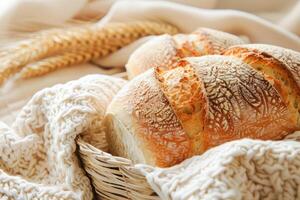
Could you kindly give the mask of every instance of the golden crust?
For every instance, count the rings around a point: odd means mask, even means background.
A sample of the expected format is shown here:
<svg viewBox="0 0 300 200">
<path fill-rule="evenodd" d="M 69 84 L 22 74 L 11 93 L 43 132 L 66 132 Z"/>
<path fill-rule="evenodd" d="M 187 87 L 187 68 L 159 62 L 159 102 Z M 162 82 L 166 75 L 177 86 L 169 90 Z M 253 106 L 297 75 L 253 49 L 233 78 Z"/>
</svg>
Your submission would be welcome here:
<svg viewBox="0 0 300 200">
<path fill-rule="evenodd" d="M 203 55 L 214 55 L 214 54 L 218 55 L 231 46 L 236 45 L 243 44 L 245 43 L 242 39 L 237 36 L 228 33 L 207 28 L 199 28 L 193 33 L 199 36 L 199 41 L 202 41 L 204 48 Z"/>
<path fill-rule="evenodd" d="M 198 28 L 196 31 L 190 34 L 178 34 L 173 37 L 176 45 L 177 55 L 178 59 L 174 60 L 176 61 L 181 58 L 190 57 L 202 56 L 207 55 L 221 54 L 224 50 L 231 46 L 240 44 L 244 44 L 243 40 L 236 36 L 231 34 L 211 29 L 205 28 Z"/>
<path fill-rule="evenodd" d="M 244 62 L 248 64 L 254 69 L 262 73 L 262 74 L 276 89 L 285 103 L 288 107 L 289 111 L 293 116 L 294 122 L 299 125 L 299 112 L 300 108 L 298 106 L 298 102 L 300 102 L 300 89 L 297 85 L 297 83 L 292 74 L 289 67 L 282 62 L 270 55 L 261 50 L 247 47 L 243 47 L 235 46 L 237 47 L 232 47 L 225 51 L 223 55 L 229 56 L 227 55 L 233 56 L 240 59 Z"/>
<path fill-rule="evenodd" d="M 290 72 L 292 76 L 296 82 L 298 87 L 300 88 L 300 53 L 292 50 L 281 47 L 271 45 L 259 44 L 248 44 L 246 45 L 239 45 L 240 47 L 244 47 L 250 49 L 255 49 L 261 52 L 263 52 L 273 57 L 284 64 L 285 66 Z"/>
<path fill-rule="evenodd" d="M 221 144 L 228 141 L 245 137 L 263 139 L 278 139 L 283 137 L 297 128 L 285 104 L 277 90 L 259 73 L 246 64 L 239 60 L 228 56 L 205 56 L 207 57 L 187 59 L 188 62 L 194 67 L 197 74 L 204 84 L 208 101 L 208 113 L 205 120 L 204 134 L 202 143 L 205 149 Z"/>
<path fill-rule="evenodd" d="M 126 66 L 127 71 L 130 79 L 144 72 L 149 69 L 154 67 L 158 67 L 166 69 L 170 69 L 174 67 L 174 63 L 176 63 L 179 59 L 192 56 L 200 56 L 212 54 L 218 54 L 222 53 L 225 49 L 233 45 L 244 44 L 243 40 L 236 36 L 231 34 L 211 29 L 205 28 L 198 28 L 194 33 L 188 34 L 179 34 L 172 36 L 168 35 L 164 35 L 153 39 L 149 41 L 136 50 L 130 57 Z"/>
<path fill-rule="evenodd" d="M 150 157 L 155 159 L 151 162 L 146 163 L 162 167 L 167 167 L 178 163 L 187 158 L 191 155 L 191 146 L 190 139 L 184 131 L 181 125 L 164 95 L 161 91 L 157 82 L 154 77 L 154 73 L 153 69 L 131 81 L 126 88 L 121 90 L 121 95 L 118 95 L 117 100 L 120 106 L 124 104 L 123 111 L 127 112 L 131 122 L 132 122 L 132 127 L 127 127 L 129 131 L 135 135 L 141 143 L 140 149 L 143 151 L 146 162 L 149 156 Z M 126 119 L 118 119 L 121 121 Z"/>
<path fill-rule="evenodd" d="M 160 84 L 160 87 L 173 109 L 177 117 L 181 123 L 185 131 L 189 137 L 192 143 L 193 154 L 198 154 L 202 151 L 201 138 L 201 133 L 204 127 L 204 118 L 206 111 L 206 102 L 203 85 L 196 75 L 193 68 L 189 65 L 183 60 L 177 63 L 177 68 L 171 70 L 165 71 L 158 68 L 155 69 L 156 73 L 156 77 Z"/>
<path fill-rule="evenodd" d="M 108 113 L 115 115 L 109 118 L 120 124 L 120 134 L 125 133 L 130 135 L 129 141 L 134 140 L 135 144 L 128 145 L 125 149 L 135 145 L 129 152 L 123 153 L 124 149 L 121 143 L 127 143 L 117 138 L 113 141 L 121 148 L 116 148 L 117 155 L 125 155 L 137 163 L 141 162 L 162 167 L 172 166 L 193 155 L 202 153 L 210 148 L 228 141 L 247 137 L 257 139 L 280 139 L 292 132 L 299 129 L 299 109 L 298 104 L 300 100 L 300 78 L 299 53 L 277 47 L 270 47 L 266 45 L 241 45 L 229 48 L 223 55 L 214 55 L 191 58 L 178 58 L 193 55 L 197 55 L 201 51 L 194 52 L 195 48 L 202 48 L 201 52 L 221 52 L 223 45 L 212 50 L 211 42 L 207 49 L 202 41 L 195 33 L 187 37 L 180 35 L 168 39 L 171 47 L 175 49 L 165 62 L 173 64 L 160 65 L 158 61 L 155 69 L 151 69 L 135 78 L 119 92 L 108 109 Z M 151 54 L 151 59 L 155 59 L 156 54 Z M 163 50 L 162 55 L 158 60 L 164 59 Z M 150 61 L 146 67 L 152 66 Z M 178 46 L 183 47 L 178 52 Z M 232 46 L 231 42 L 225 45 Z M 145 61 L 141 59 L 140 64 Z"/>
</svg>

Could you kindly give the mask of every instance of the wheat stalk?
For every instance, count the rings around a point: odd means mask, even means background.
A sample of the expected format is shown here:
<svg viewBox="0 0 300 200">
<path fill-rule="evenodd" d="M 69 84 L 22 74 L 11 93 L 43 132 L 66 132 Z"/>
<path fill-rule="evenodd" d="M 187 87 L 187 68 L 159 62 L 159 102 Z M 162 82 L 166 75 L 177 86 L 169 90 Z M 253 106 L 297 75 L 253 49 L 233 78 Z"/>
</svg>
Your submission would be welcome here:
<svg viewBox="0 0 300 200">
<path fill-rule="evenodd" d="M 108 55 L 109 51 L 105 49 L 101 51 L 85 51 L 67 52 L 60 55 L 59 55 L 44 59 L 28 65 L 22 69 L 20 73 L 20 77 L 24 79 L 43 75 L 55 70 L 61 68 L 69 66 L 86 62 L 93 59 L 93 58 L 97 58 L 104 55 Z"/>
<path fill-rule="evenodd" d="M 138 21 L 140 22 L 120 23 L 110 23 L 104 26 L 94 25 L 64 29 L 56 29 L 41 32 L 34 37 L 13 47 L 9 51 L 10 53 L 0 58 L 0 84 L 4 82 L 6 79 L 20 71 L 24 66 L 30 63 L 38 61 L 38 64 L 29 65 L 29 70 L 24 70 L 26 75 L 22 75 L 28 78 L 31 70 L 43 71 L 43 73 L 30 73 L 33 75 L 46 73 L 61 67 L 64 67 L 68 65 L 83 62 L 109 54 L 126 45 L 142 37 L 149 35 L 155 35 L 167 33 L 172 34 L 177 33 L 177 29 L 170 25 L 160 22 Z M 45 59 L 43 62 L 38 60 L 54 55 L 58 55 L 51 58 Z M 64 62 L 61 60 L 68 58 L 70 60 Z M 96 50 L 100 50 L 100 52 L 95 53 Z M 76 52 L 79 58 L 76 58 Z M 44 67 L 46 69 L 40 69 Z"/>
<path fill-rule="evenodd" d="M 21 78 L 26 79 L 43 75 L 56 70 L 57 69 L 70 66 L 76 64 L 84 63 L 95 58 L 97 58 L 109 52 L 107 51 L 96 51 L 92 52 L 80 51 L 78 52 L 68 52 L 64 53 L 61 55 L 59 55 L 44 59 L 28 65 L 22 69 L 18 76 Z M 120 68 L 115 68 L 111 70 L 104 70 L 105 74 L 112 74 L 111 71 L 114 72 L 120 72 Z"/>
</svg>

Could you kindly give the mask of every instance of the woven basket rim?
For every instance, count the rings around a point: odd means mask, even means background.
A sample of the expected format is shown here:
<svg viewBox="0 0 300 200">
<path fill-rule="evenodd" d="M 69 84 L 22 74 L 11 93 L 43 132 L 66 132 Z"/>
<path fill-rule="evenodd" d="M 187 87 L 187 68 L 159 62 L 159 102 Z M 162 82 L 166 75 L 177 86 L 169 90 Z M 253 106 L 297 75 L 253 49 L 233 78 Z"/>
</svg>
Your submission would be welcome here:
<svg viewBox="0 0 300 200">
<path fill-rule="evenodd" d="M 79 147 L 79 155 L 82 162 L 85 170 L 91 180 L 93 186 L 94 186 L 96 194 L 105 199 L 114 200 L 138 199 L 152 200 L 156 200 L 160 199 L 147 182 L 146 178 L 138 168 L 136 168 L 132 161 L 126 158 L 115 156 L 101 149 L 97 148 L 91 144 L 85 141 L 79 136 L 76 140 Z"/>
</svg>

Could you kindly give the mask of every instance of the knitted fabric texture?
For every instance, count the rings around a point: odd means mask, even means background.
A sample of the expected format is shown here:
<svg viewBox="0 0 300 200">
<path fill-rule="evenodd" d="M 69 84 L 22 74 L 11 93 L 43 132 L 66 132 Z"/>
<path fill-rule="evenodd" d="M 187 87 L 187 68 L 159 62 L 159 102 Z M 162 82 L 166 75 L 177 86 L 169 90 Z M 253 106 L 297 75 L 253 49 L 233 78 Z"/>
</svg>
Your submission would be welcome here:
<svg viewBox="0 0 300 200">
<path fill-rule="evenodd" d="M 167 200 L 171 199 L 176 200 L 213 199 L 230 199 L 234 200 L 245 199 L 300 199 L 300 142 L 290 140 L 280 141 L 263 141 L 257 140 L 243 139 L 226 143 L 217 147 L 213 148 L 200 156 L 195 156 L 173 167 L 164 169 L 160 168 L 151 167 L 144 165 L 137 165 L 147 178 L 151 186 L 163 200 Z M 288 137 L 294 139 L 300 138 L 299 132 L 296 132 Z"/>
<path fill-rule="evenodd" d="M 47 88 L 35 94 L 32 98 L 19 114 L 11 128 L 0 122 L 0 199 L 92 199 L 93 195 L 90 182 L 82 168 L 81 168 L 76 155 L 76 144 L 75 139 L 79 134 L 83 139 L 88 141 L 98 148 L 102 148 L 99 141 L 103 139 L 103 131 L 101 123 L 107 106 L 116 92 L 125 84 L 124 80 L 107 76 L 99 75 L 91 75 L 63 85 L 57 85 L 51 88 Z"/>
</svg>

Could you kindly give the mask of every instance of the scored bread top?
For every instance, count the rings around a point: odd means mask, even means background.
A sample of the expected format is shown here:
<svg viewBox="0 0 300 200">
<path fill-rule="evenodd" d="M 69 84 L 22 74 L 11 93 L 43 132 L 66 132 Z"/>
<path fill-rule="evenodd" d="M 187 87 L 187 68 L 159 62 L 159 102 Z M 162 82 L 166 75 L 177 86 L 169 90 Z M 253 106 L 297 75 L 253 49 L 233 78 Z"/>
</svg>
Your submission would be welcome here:
<svg viewBox="0 0 300 200">
<path fill-rule="evenodd" d="M 253 69 L 247 64 L 238 59 L 226 56 L 207 56 L 202 58 L 191 58 L 187 59 L 194 68 L 197 74 L 204 84 L 208 102 L 208 112 L 206 116 L 204 130 L 202 134 L 204 139 L 203 144 L 205 149 L 221 144 L 227 141 L 244 137 L 263 139 L 278 139 L 282 138 L 289 133 L 297 128 L 284 102 L 275 87 L 259 73 Z"/>
<path fill-rule="evenodd" d="M 161 91 L 157 82 L 154 76 L 154 70 L 152 69 L 134 79 L 125 87 L 119 93 L 114 99 L 108 110 L 109 113 L 114 113 L 121 110 L 123 116 L 118 115 L 119 119 L 129 131 L 132 134 L 141 142 L 139 148 L 143 152 L 145 161 L 149 164 L 166 167 L 180 162 L 191 155 L 191 148 L 190 139 L 184 131 L 180 123 L 174 113 L 169 103 Z"/>
<path fill-rule="evenodd" d="M 237 139 L 244 137 L 267 139 L 275 139 L 282 138 L 291 131 L 296 130 L 296 123 L 283 100 L 275 87 L 259 73 L 243 62 L 238 59 L 228 56 L 214 56 L 187 58 L 178 63 L 178 67 L 170 70 L 166 72 L 162 72 L 157 69 L 157 78 L 160 82 L 161 88 L 168 100 L 172 106 L 175 113 L 191 140 L 194 153 L 199 154 L 212 147 L 230 140 Z"/>
<path fill-rule="evenodd" d="M 216 30 L 207 28 L 199 28 L 193 33 L 198 36 L 199 39 L 195 41 L 201 41 L 202 43 L 198 45 L 195 45 L 196 50 L 199 46 L 203 45 L 204 46 L 204 50 L 202 54 L 205 55 L 221 54 L 223 51 L 229 47 L 234 45 L 245 44 L 245 41 L 244 41 L 239 37 L 235 35 L 229 33 Z"/>
<path fill-rule="evenodd" d="M 185 58 L 173 62 L 171 66 L 158 66 L 136 77 L 125 87 L 119 93 L 114 99 L 108 111 L 115 114 L 119 121 L 127 127 L 129 133 L 139 140 L 138 147 L 143 155 L 143 159 L 133 160 L 137 163 L 141 162 L 162 167 L 172 166 L 191 156 L 202 153 L 212 147 L 228 141 L 246 137 L 257 139 L 279 139 L 299 129 L 299 85 L 300 75 L 298 71 L 299 61 L 299 53 L 277 47 L 265 45 L 238 45 L 225 50 L 222 55 L 213 55 Z M 128 157 L 131 159 L 136 155 L 132 154 Z"/>
<path fill-rule="evenodd" d="M 181 123 L 185 131 L 191 140 L 192 146 L 193 154 L 198 154 L 202 151 L 201 138 L 201 133 L 204 127 L 204 119 L 207 107 L 205 98 L 204 89 L 203 83 L 199 79 L 195 73 L 194 69 L 184 60 L 177 63 L 177 68 L 170 70 L 166 71 L 159 68 L 155 69 L 156 73 L 156 77 L 160 84 L 161 89 L 165 95 L 173 109 L 177 117 Z"/>
<path fill-rule="evenodd" d="M 279 93 L 285 103 L 288 107 L 289 111 L 293 116 L 294 122 L 300 125 L 300 114 L 299 116 L 300 109 L 300 105 L 297 103 L 300 102 L 300 88 L 298 87 L 297 80 L 300 77 L 295 73 L 299 73 L 300 69 L 296 71 L 291 69 L 292 64 L 287 65 L 288 62 L 282 62 L 282 61 L 291 59 L 289 56 L 278 56 L 284 54 L 284 48 L 272 46 L 268 48 L 266 45 L 256 45 L 254 49 L 251 45 L 239 46 L 235 46 L 228 49 L 224 52 L 224 55 L 229 56 L 233 56 L 240 59 L 244 62 L 248 64 L 254 69 L 262 74 L 276 89 Z M 281 52 L 281 54 L 276 53 L 276 58 L 267 53 L 267 52 L 271 53 L 270 50 L 277 52 Z M 300 62 L 297 64 L 296 59 L 292 59 L 294 63 L 294 65 L 299 65 L 298 68 L 300 67 Z M 281 57 L 281 60 L 276 59 Z M 268 49 L 268 51 L 264 50 Z"/>
<path fill-rule="evenodd" d="M 300 88 L 300 53 L 292 50 L 281 47 L 271 45 L 261 44 L 249 44 L 245 45 L 239 45 L 240 47 L 244 47 L 250 49 L 255 49 L 258 51 L 263 52 L 276 59 L 286 66 L 285 67 L 290 71 L 290 72 L 292 76 L 295 80 L 296 81 L 299 88 Z"/>
<path fill-rule="evenodd" d="M 154 67 L 158 67 L 167 69 L 172 68 L 172 64 L 182 58 L 192 56 L 200 56 L 214 54 L 218 54 L 222 53 L 225 49 L 233 45 L 244 44 L 245 42 L 240 38 L 234 35 L 220 31 L 215 30 L 206 28 L 199 28 L 194 32 L 190 34 L 178 34 L 173 36 L 167 35 L 163 35 L 155 38 L 147 42 L 137 49 L 130 57 L 126 65 L 126 69 L 128 73 L 128 77 L 131 79 L 141 73 L 149 69 Z"/>
</svg>

